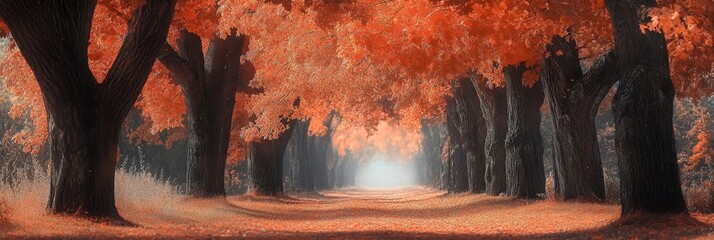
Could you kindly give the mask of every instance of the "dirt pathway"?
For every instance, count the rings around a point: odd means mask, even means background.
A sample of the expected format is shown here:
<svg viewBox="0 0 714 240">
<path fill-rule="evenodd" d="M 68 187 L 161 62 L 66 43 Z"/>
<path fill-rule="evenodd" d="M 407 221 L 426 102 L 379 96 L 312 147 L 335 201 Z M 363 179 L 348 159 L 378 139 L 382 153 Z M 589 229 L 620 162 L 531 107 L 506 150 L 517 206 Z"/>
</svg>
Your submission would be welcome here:
<svg viewBox="0 0 714 240">
<path fill-rule="evenodd" d="M 613 205 L 556 202 L 548 200 L 538 201 L 513 200 L 509 198 L 467 194 L 452 195 L 426 188 L 413 187 L 405 189 L 349 189 L 283 198 L 231 197 L 226 200 L 169 200 L 159 208 L 142 207 L 139 203 L 129 206 L 120 207 L 121 214 L 138 227 L 112 226 L 69 217 L 40 214 L 20 214 L 11 219 L 11 225 L 0 229 L 0 238 L 13 237 L 58 237 L 103 238 L 129 237 L 134 238 L 233 238 L 237 237 L 260 238 L 451 238 L 567 238 L 619 237 L 642 236 L 671 238 L 686 237 L 714 237 L 711 226 L 714 221 L 712 215 L 701 215 L 697 218 L 709 224 L 690 225 L 674 223 L 664 223 L 653 227 L 629 226 L 608 226 L 619 217 L 619 206 Z"/>
</svg>

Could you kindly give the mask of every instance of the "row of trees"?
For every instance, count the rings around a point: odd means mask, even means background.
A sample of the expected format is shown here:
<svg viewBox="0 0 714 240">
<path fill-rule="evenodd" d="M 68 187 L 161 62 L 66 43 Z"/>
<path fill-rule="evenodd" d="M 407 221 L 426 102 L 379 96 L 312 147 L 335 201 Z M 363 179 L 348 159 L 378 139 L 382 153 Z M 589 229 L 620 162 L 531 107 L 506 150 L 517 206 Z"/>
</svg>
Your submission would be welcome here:
<svg viewBox="0 0 714 240">
<path fill-rule="evenodd" d="M 4 0 L 0 3 L 0 17 L 12 36 L 15 53 L 6 54 L 4 64 L 27 61 L 27 67 L 3 68 L 2 74 L 16 82 L 15 89 L 38 89 L 33 96 L 15 98 L 19 105 L 45 107 L 47 115 L 39 114 L 35 126 L 46 126 L 52 161 L 52 187 L 49 208 L 56 212 L 79 212 L 93 216 L 118 217 L 113 196 L 113 181 L 120 127 L 148 81 L 154 91 L 142 93 L 138 106 L 152 125 L 148 135 L 184 126 L 188 129 L 188 188 L 191 195 L 202 197 L 224 196 L 223 173 L 227 160 L 248 157 L 253 193 L 275 195 L 282 193 L 281 160 L 291 134 L 299 136 L 297 169 L 321 168 L 334 112 L 340 112 L 343 124 L 373 128 L 385 119 L 393 119 L 406 128 L 420 129 L 423 120 L 444 118 L 449 136 L 446 146 L 449 191 L 473 191 L 533 198 L 544 192 L 543 141 L 539 130 L 541 105 L 546 99 L 554 120 L 556 192 L 561 199 L 603 200 L 605 194 L 594 120 L 600 102 L 615 82 L 619 82 L 613 103 L 624 217 L 636 213 L 685 213 L 677 166 L 672 121 L 672 103 L 675 92 L 692 97 L 712 92 L 705 74 L 712 70 L 711 1 L 662 1 L 659 8 L 654 1 L 624 0 L 562 2 L 545 0 L 533 2 L 507 1 L 281 1 L 279 5 L 257 1 L 208 0 L 174 1 L 170 0 L 122 1 L 31 2 Z M 320 190 L 320 181 L 305 179 L 300 188 Z M 581 54 L 593 63 L 586 72 L 581 68 Z M 439 146 L 429 145 L 429 155 Z M 301 120 L 319 124 L 302 125 Z"/>
</svg>

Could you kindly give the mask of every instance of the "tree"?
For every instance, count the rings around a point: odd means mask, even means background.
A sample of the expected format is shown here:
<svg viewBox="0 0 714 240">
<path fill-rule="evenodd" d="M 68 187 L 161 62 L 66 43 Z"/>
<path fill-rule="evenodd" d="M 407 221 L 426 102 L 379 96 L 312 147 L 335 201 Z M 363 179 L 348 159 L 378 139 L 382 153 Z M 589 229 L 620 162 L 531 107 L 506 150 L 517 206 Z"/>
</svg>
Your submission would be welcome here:
<svg viewBox="0 0 714 240">
<path fill-rule="evenodd" d="M 430 123 L 424 120 L 421 130 L 422 138 L 421 143 L 422 141 L 422 158 L 425 163 L 425 184 L 434 188 L 440 188 L 441 164 L 441 152 L 444 147 L 446 135 L 443 126 Z"/>
<path fill-rule="evenodd" d="M 491 87 L 487 85 L 483 78 L 475 76 L 472 80 L 477 91 L 487 130 L 485 140 L 485 146 L 486 169 L 485 178 L 486 188 L 485 193 L 492 195 L 497 195 L 506 192 L 507 188 L 506 175 L 506 162 L 505 141 L 508 128 L 506 90 L 504 87 Z"/>
<path fill-rule="evenodd" d="M 464 144 L 464 137 L 458 128 L 465 127 L 457 118 L 458 118 L 460 112 L 465 112 L 466 109 L 459 109 L 457 101 L 459 96 L 446 99 L 446 128 L 449 135 L 449 140 L 447 143 L 448 154 L 446 159 L 447 163 L 449 176 L 446 190 L 450 193 L 457 193 L 469 191 L 469 171 L 467 155 L 469 151 Z"/>
<path fill-rule="evenodd" d="M 35 4 L 24 1 L 3 1 L 0 5 L 0 15 L 9 28 L 14 40 L 33 72 L 40 86 L 48 116 L 52 169 L 50 195 L 48 207 L 52 212 L 71 213 L 101 217 L 120 218 L 114 203 L 114 174 L 119 133 L 123 120 L 138 97 L 151 69 L 154 59 L 166 37 L 173 13 L 175 1 L 149 1 L 135 11 L 128 25 L 127 33 L 116 58 L 103 81 L 98 82 L 89 67 L 88 55 L 89 39 L 96 1 L 79 1 L 68 3 L 54 1 Z"/>
<path fill-rule="evenodd" d="M 485 191 L 485 179 L 486 165 L 483 147 L 486 136 L 486 125 L 484 120 L 476 90 L 469 77 L 465 77 L 460 79 L 454 87 L 453 95 L 446 100 L 446 113 L 447 129 L 452 142 L 449 155 L 450 164 L 454 164 L 454 168 L 451 172 L 453 177 L 458 177 L 461 172 L 467 172 L 463 175 L 467 183 L 468 190 L 474 193 L 480 193 Z M 464 189 L 457 188 L 459 191 Z"/>
<path fill-rule="evenodd" d="M 530 71 L 523 63 L 516 66 L 508 66 L 504 70 L 506 85 L 508 120 L 508 130 L 505 141 L 506 157 L 505 165 L 506 175 L 507 195 L 522 198 L 538 198 L 545 193 L 545 177 L 543 161 L 543 143 L 540 130 L 541 116 L 541 107 L 543 103 L 544 95 L 541 81 L 536 82 L 532 85 L 525 85 L 529 82 L 525 79 Z"/>
<path fill-rule="evenodd" d="M 669 59 L 665 37 L 661 31 L 643 30 L 640 24 L 651 21 L 650 17 L 638 12 L 656 6 L 654 2 L 642 1 L 615 1 L 607 0 L 606 5 L 611 17 L 615 38 L 615 49 L 618 59 L 618 69 L 620 73 L 619 86 L 613 100 L 616 131 L 616 142 L 621 182 L 622 217 L 627 217 L 647 213 L 687 213 L 686 207 L 682 193 L 677 162 L 672 121 L 673 105 L 675 90 L 670 76 Z"/>
<path fill-rule="evenodd" d="M 595 126 L 595 118 L 601 102 L 617 79 L 616 57 L 614 51 L 607 52 L 594 63 L 587 72 L 583 73 L 580 62 L 580 57 L 575 40 L 569 37 L 554 36 L 551 43 L 547 47 L 547 57 L 543 60 L 541 76 L 555 128 L 554 171 L 556 194 L 563 200 L 575 199 L 595 201 L 603 200 L 605 196 L 605 186 L 603 176 L 603 172 Z"/>
<path fill-rule="evenodd" d="M 238 36 L 234 31 L 224 39 L 215 38 L 210 41 L 208 49 L 204 57 L 200 36 L 184 29 L 179 31 L 179 37 L 177 41 L 178 53 L 170 45 L 165 44 L 157 58 L 172 72 L 172 77 L 182 88 L 187 111 L 188 143 L 188 158 L 187 191 L 192 196 L 206 197 L 225 196 L 225 191 L 223 174 L 225 170 L 230 138 L 236 94 L 237 91 L 247 91 L 249 78 L 246 74 L 240 74 L 239 69 L 243 68 L 240 60 L 243 53 L 246 40 L 244 35 Z"/>
<path fill-rule="evenodd" d="M 289 139 L 290 134 L 292 130 L 284 131 L 277 139 L 265 139 L 251 142 L 249 146 L 248 166 L 250 184 L 249 189 L 250 194 L 262 196 L 282 196 L 284 193 L 283 182 L 282 163 L 283 155 Z"/>
</svg>

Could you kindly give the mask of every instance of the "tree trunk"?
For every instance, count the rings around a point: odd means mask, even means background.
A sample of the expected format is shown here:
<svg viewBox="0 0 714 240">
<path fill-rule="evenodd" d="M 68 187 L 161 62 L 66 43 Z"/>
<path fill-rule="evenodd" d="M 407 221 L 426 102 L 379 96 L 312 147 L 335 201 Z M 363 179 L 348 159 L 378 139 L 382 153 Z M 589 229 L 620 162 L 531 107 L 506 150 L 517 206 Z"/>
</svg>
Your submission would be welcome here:
<svg viewBox="0 0 714 240">
<path fill-rule="evenodd" d="M 459 193 L 468 191 L 469 186 L 466 153 L 463 144 L 464 141 L 458 128 L 459 123 L 457 119 L 459 110 L 455 99 L 451 97 L 447 98 L 446 113 L 447 120 L 446 121 L 448 134 L 451 141 L 448 150 L 447 163 L 449 175 L 447 191 L 450 193 Z"/>
<path fill-rule="evenodd" d="M 289 157 L 289 163 L 291 175 L 290 181 L 293 185 L 294 190 L 299 192 L 304 191 L 314 191 L 313 177 L 314 175 L 313 159 L 309 157 L 308 142 L 308 130 L 309 122 L 304 121 L 300 121 L 296 123 L 291 140 L 292 147 L 291 145 L 292 156 Z"/>
<path fill-rule="evenodd" d="M 483 148 L 486 132 L 483 117 L 474 86 L 469 78 L 464 78 L 459 81 L 458 85 L 454 87 L 453 96 L 447 99 L 447 105 L 446 109 L 447 119 L 447 129 L 452 141 L 452 145 L 449 152 L 449 160 L 452 171 L 451 178 L 451 191 L 456 192 L 470 191 L 476 193 L 482 193 L 485 189 L 485 158 Z M 462 180 L 466 183 L 466 188 L 463 189 Z"/>
<path fill-rule="evenodd" d="M 295 149 L 295 154 L 297 166 L 296 182 L 298 191 L 305 191 L 310 192 L 315 190 L 314 177 L 315 172 L 314 165 L 314 159 L 310 158 L 309 151 L 307 130 L 310 123 L 308 122 L 301 121 L 298 122 L 294 131 Z"/>
<path fill-rule="evenodd" d="M 504 87 L 493 86 L 493 88 L 487 85 L 486 80 L 480 77 L 471 78 L 476 89 L 486 126 L 485 148 L 486 168 L 485 178 L 486 188 L 485 192 L 490 195 L 498 195 L 506 192 L 506 177 L 505 160 L 506 156 L 505 149 L 505 142 L 506 134 L 508 129 L 507 124 L 508 118 L 506 95 L 506 91 Z"/>
<path fill-rule="evenodd" d="M 425 164 L 425 185 L 435 188 L 440 188 L 441 162 L 441 152 L 445 143 L 445 132 L 443 126 L 422 122 L 422 126 L 421 130 L 422 136 L 422 154 Z"/>
<path fill-rule="evenodd" d="M 441 173 L 440 176 L 440 189 L 449 191 L 450 187 L 451 171 L 449 164 L 450 164 L 449 157 L 450 150 L 452 145 L 452 141 L 450 137 L 447 137 L 443 148 L 441 153 L 440 160 Z"/>
<path fill-rule="evenodd" d="M 236 92 L 247 88 L 247 84 L 244 79 L 240 79 L 238 71 L 241 66 L 240 59 L 241 58 L 245 36 L 236 36 L 235 32 L 223 39 L 211 39 L 205 58 L 203 52 L 200 36 L 182 29 L 177 43 L 178 52 L 174 51 L 170 45 L 165 44 L 157 58 L 172 72 L 173 78 L 182 88 L 187 111 L 188 145 L 188 152 L 187 191 L 189 195 L 197 197 L 220 197 L 225 196 L 224 175 Z"/>
<path fill-rule="evenodd" d="M 121 48 L 104 81 L 99 84 L 89 69 L 87 53 L 90 32 L 96 1 L 19 1 L 5 0 L 0 2 L 0 15 L 10 29 L 14 39 L 39 83 L 49 117 L 48 119 L 52 166 L 50 194 L 48 204 L 49 211 L 61 213 L 74 213 L 96 217 L 120 218 L 115 206 L 114 191 L 114 179 L 119 132 L 124 119 L 138 97 L 152 67 L 154 59 L 166 37 L 175 5 L 175 1 L 151 1 L 134 12 Z"/>
<path fill-rule="evenodd" d="M 518 67 L 508 65 L 504 70 L 506 85 L 508 120 L 508 131 L 505 143 L 506 155 L 507 195 L 522 198 L 540 198 L 545 192 L 545 177 L 543 161 L 543 143 L 540 131 L 541 115 L 540 107 L 543 103 L 544 97 L 542 85 L 540 81 L 529 87 L 523 84 L 523 78 L 526 68 L 522 62 Z"/>
<path fill-rule="evenodd" d="M 611 17 L 615 39 L 615 50 L 619 61 L 620 83 L 613 99 L 613 107 L 616 131 L 615 136 L 621 182 L 622 217 L 626 217 L 650 213 L 662 213 L 675 214 L 687 212 L 681 189 L 673 129 L 673 100 L 675 92 L 670 76 L 667 46 L 663 33 L 658 31 L 641 30 L 642 24 L 651 21 L 646 13 L 648 9 L 656 5 L 655 1 L 633 0 L 629 1 L 617 0 L 607 0 L 606 5 Z"/>
<path fill-rule="evenodd" d="M 332 149 L 332 136 L 333 130 L 332 121 L 335 114 L 331 114 L 324 124 L 328 125 L 327 132 L 323 136 L 309 136 L 307 140 L 308 150 L 308 157 L 313 165 L 310 174 L 311 181 L 305 184 L 311 184 L 310 192 L 311 191 L 327 190 L 330 186 L 329 179 L 328 154 Z"/>
<path fill-rule="evenodd" d="M 263 139 L 258 142 L 251 142 L 250 145 L 248 160 L 248 165 L 250 177 L 250 188 L 249 192 L 256 195 L 263 196 L 282 196 L 284 193 L 283 188 L 282 159 L 290 136 L 293 128 L 291 127 L 284 132 L 276 139 L 269 140 Z"/>
<path fill-rule="evenodd" d="M 599 105 L 617 79 L 617 66 L 614 52 L 610 51 L 599 58 L 588 71 L 584 74 L 580 66 L 580 59 L 575 40 L 568 37 L 554 36 L 552 42 L 547 47 L 549 55 L 543 61 L 541 75 L 553 122 L 555 133 L 553 141 L 554 145 L 554 176 L 557 198 L 564 200 L 576 199 L 582 201 L 601 201 L 605 199 L 605 189 L 595 122 Z"/>
</svg>

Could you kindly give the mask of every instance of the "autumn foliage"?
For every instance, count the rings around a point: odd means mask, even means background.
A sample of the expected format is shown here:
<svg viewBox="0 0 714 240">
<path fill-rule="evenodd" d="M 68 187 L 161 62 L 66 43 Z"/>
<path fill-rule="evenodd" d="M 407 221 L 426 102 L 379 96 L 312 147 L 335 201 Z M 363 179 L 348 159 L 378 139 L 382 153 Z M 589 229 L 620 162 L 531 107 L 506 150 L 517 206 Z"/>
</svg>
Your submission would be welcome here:
<svg viewBox="0 0 714 240">
<path fill-rule="evenodd" d="M 316 1 L 283 1 L 277 4 L 258 0 L 244 1 L 223 0 L 215 1 L 190 0 L 179 2 L 175 18 L 167 42 L 174 45 L 178 29 L 185 29 L 207 38 L 224 35 L 234 28 L 250 37 L 250 49 L 244 58 L 255 66 L 256 74 L 250 86 L 264 90 L 259 94 L 239 98 L 238 108 L 246 108 L 246 115 L 255 116 L 244 126 L 236 126 L 234 135 L 248 140 L 262 137 L 274 138 L 287 128 L 281 120 L 290 118 L 324 120 L 331 111 L 338 111 L 350 122 L 373 128 L 382 120 L 392 117 L 399 119 L 399 123 L 415 130 L 422 118 L 443 114 L 443 96 L 449 94 L 450 81 L 470 71 L 479 72 L 492 85 L 503 85 L 502 67 L 523 62 L 532 67 L 524 79 L 524 85 L 532 85 L 537 79 L 538 66 L 546 45 L 553 35 L 563 35 L 570 31 L 582 47 L 581 55 L 592 61 L 612 46 L 612 35 L 602 1 L 576 1 L 565 4 L 561 1 L 385 1 L 367 0 L 332 3 Z M 711 92 L 712 46 L 712 2 L 705 0 L 695 1 L 664 1 L 659 8 L 649 13 L 654 20 L 643 28 L 662 30 L 667 34 L 676 89 L 681 96 L 703 96 Z M 153 143 L 169 145 L 183 136 L 179 134 L 159 142 L 154 136 L 159 132 L 182 127 L 185 109 L 180 88 L 170 80 L 171 76 L 161 64 L 156 64 L 136 106 L 147 119 L 136 136 Z M 15 141 L 22 143 L 27 151 L 37 152 L 46 135 L 46 121 L 39 89 L 17 49 L 10 43 L 0 65 L 6 87 L 13 96 L 12 117 L 30 116 L 35 126 L 15 137 Z M 119 48 L 128 16 L 140 1 L 99 1 L 93 25 L 89 55 L 91 69 L 98 80 L 103 78 Z M 316 134 L 324 133 L 326 126 L 313 124 L 310 131 Z M 301 105 L 294 109 L 292 101 L 301 98 Z"/>
</svg>

